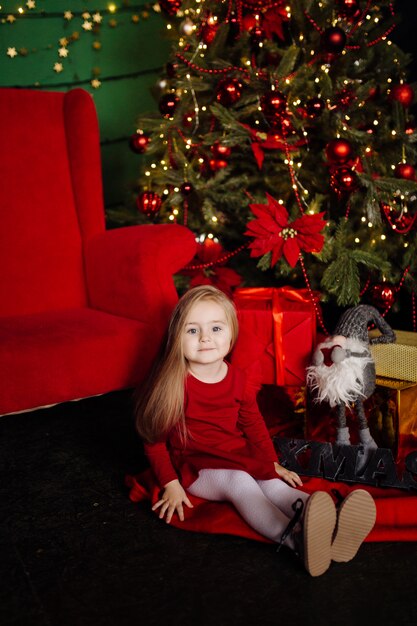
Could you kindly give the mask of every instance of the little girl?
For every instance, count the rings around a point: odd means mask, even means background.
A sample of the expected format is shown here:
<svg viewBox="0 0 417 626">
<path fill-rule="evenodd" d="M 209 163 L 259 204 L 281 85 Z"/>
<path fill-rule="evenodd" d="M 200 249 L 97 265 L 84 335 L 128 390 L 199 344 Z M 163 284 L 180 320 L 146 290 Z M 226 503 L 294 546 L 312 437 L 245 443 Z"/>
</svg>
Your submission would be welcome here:
<svg viewBox="0 0 417 626">
<path fill-rule="evenodd" d="M 137 404 L 137 429 L 145 443 L 145 451 L 161 490 L 160 498 L 153 507 L 168 524 L 174 514 L 184 521 L 184 507 L 193 508 L 189 495 L 211 500 L 231 502 L 247 523 L 260 534 L 297 552 L 302 558 L 307 571 L 313 576 L 319 576 L 327 570 L 332 560 L 345 561 L 351 560 L 375 523 L 375 504 L 368 492 L 361 490 L 353 491 L 341 505 L 338 516 L 332 498 L 322 490 L 309 495 L 298 488 L 303 485 L 299 475 L 279 464 L 275 449 L 257 405 L 256 392 L 245 379 L 245 374 L 224 360 L 237 340 L 238 326 L 235 307 L 224 293 L 211 286 L 199 286 L 183 294 L 172 314 L 165 348 Z"/>
</svg>

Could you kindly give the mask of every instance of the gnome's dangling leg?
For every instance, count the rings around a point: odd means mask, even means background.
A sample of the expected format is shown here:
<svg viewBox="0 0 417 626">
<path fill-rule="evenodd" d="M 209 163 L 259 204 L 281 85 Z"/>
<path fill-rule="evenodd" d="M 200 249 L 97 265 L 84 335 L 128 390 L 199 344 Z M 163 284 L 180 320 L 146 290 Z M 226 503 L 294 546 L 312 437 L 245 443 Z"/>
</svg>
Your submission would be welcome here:
<svg viewBox="0 0 417 626">
<path fill-rule="evenodd" d="M 346 409 L 345 404 L 342 403 L 337 405 L 337 410 L 338 424 L 337 431 L 336 444 L 341 445 L 350 445 L 350 439 L 349 430 L 346 424 Z"/>
<path fill-rule="evenodd" d="M 357 465 L 356 470 L 361 471 L 365 466 L 373 450 L 378 448 L 377 444 L 371 435 L 364 409 L 363 402 L 361 399 L 357 399 L 355 403 L 359 424 L 359 436 L 361 447 L 357 460 Z"/>
</svg>

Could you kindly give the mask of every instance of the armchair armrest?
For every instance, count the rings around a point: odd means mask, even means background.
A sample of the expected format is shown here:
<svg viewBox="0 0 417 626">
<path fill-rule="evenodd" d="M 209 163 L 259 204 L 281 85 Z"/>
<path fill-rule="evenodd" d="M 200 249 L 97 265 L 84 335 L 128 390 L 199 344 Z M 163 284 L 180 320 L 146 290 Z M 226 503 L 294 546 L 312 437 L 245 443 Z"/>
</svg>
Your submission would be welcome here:
<svg viewBox="0 0 417 626">
<path fill-rule="evenodd" d="M 130 226 L 107 231 L 93 237 L 87 242 L 85 252 L 88 295 L 90 306 L 114 314 L 145 322 L 166 323 L 178 299 L 172 276 L 192 259 L 196 251 L 196 244 L 193 233 L 186 227 L 174 224 Z"/>
</svg>

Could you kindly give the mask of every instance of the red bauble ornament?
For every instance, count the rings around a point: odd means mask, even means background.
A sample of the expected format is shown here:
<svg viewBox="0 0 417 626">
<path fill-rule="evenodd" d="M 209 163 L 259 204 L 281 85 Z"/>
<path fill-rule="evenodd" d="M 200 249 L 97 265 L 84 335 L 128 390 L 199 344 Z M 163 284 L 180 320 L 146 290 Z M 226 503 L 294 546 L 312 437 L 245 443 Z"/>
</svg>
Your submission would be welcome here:
<svg viewBox="0 0 417 626">
<path fill-rule="evenodd" d="M 355 171 L 345 167 L 337 168 L 332 172 L 331 179 L 331 183 L 334 188 L 337 192 L 350 193 L 356 189 L 358 185 L 357 175 Z"/>
<path fill-rule="evenodd" d="M 351 144 L 347 140 L 341 139 L 335 139 L 328 143 L 326 147 L 326 156 L 330 162 L 335 163 L 343 164 L 347 162 L 352 158 L 353 154 L 353 150 Z"/>
<path fill-rule="evenodd" d="M 158 3 L 162 11 L 171 16 L 175 16 L 179 9 L 181 8 L 182 0 L 158 0 Z"/>
<path fill-rule="evenodd" d="M 265 32 L 260 26 L 256 26 L 250 30 L 250 40 L 252 47 L 253 48 L 257 48 L 261 42 L 262 43 L 265 40 L 266 36 Z"/>
<path fill-rule="evenodd" d="M 342 17 L 350 18 L 351 19 L 359 16 L 360 12 L 360 6 L 358 0 L 338 0 L 339 10 Z"/>
<path fill-rule="evenodd" d="M 216 97 L 219 103 L 226 107 L 230 106 L 236 103 L 240 98 L 242 93 L 243 85 L 239 79 L 235 78 L 225 78 L 220 80 L 217 86 Z"/>
<path fill-rule="evenodd" d="M 138 210 L 148 216 L 154 215 L 158 212 L 160 208 L 162 203 L 162 199 L 157 193 L 149 191 L 144 191 L 139 194 L 136 201 L 137 206 Z"/>
<path fill-rule="evenodd" d="M 371 295 L 372 301 L 375 306 L 380 309 L 388 309 L 394 304 L 395 300 L 395 296 L 396 290 L 394 286 L 388 283 L 383 283 L 375 285 L 371 288 Z"/>
<path fill-rule="evenodd" d="M 180 190 L 181 194 L 185 197 L 189 196 L 194 190 L 194 188 L 192 184 L 190 182 L 186 181 L 181 185 Z"/>
<path fill-rule="evenodd" d="M 286 111 L 286 107 L 287 103 L 286 96 L 280 91 L 275 90 L 267 93 L 261 97 L 261 107 L 264 114 L 267 119 L 270 117 L 274 117 L 277 115 L 282 115 Z"/>
<path fill-rule="evenodd" d="M 210 159 L 209 164 L 209 166 L 212 172 L 215 172 L 228 166 L 228 162 L 226 160 L 222 159 Z"/>
<path fill-rule="evenodd" d="M 176 77 L 176 74 L 178 66 L 177 64 L 170 62 L 168 62 L 165 67 L 166 69 L 167 76 L 168 78 L 172 78 Z"/>
<path fill-rule="evenodd" d="M 217 33 L 219 26 L 219 24 L 210 16 L 203 24 L 199 31 L 199 35 L 205 44 L 209 45 L 214 39 Z"/>
<path fill-rule="evenodd" d="M 326 52 L 333 54 L 337 54 L 341 52 L 344 48 L 346 44 L 347 37 L 345 32 L 342 28 L 335 26 L 337 27 L 330 27 L 325 30 L 322 35 L 322 46 Z"/>
<path fill-rule="evenodd" d="M 231 148 L 228 146 L 223 145 L 217 142 L 211 147 L 211 151 L 215 159 L 219 159 L 224 160 L 224 159 L 229 157 L 231 153 Z"/>
<path fill-rule="evenodd" d="M 400 163 L 398 164 L 397 164 L 394 171 L 394 175 L 398 178 L 408 180 L 414 180 L 416 179 L 414 167 L 409 164 L 405 163 Z"/>
<path fill-rule="evenodd" d="M 179 98 L 173 93 L 169 93 L 164 95 L 163 95 L 159 102 L 159 109 L 164 118 L 172 118 L 174 115 L 176 109 L 179 102 Z"/>
<path fill-rule="evenodd" d="M 320 116 L 325 108 L 325 104 L 324 100 L 318 97 L 315 97 L 308 100 L 306 104 L 306 112 L 310 118 L 316 118 Z"/>
<path fill-rule="evenodd" d="M 129 145 L 132 151 L 138 154 L 143 154 L 146 150 L 148 146 L 150 139 L 148 136 L 142 133 L 136 133 L 131 136 L 129 141 Z"/>
<path fill-rule="evenodd" d="M 414 92 L 411 86 L 406 84 L 400 84 L 392 87 L 390 94 L 390 99 L 398 102 L 407 108 L 412 104 L 414 97 Z"/>
</svg>

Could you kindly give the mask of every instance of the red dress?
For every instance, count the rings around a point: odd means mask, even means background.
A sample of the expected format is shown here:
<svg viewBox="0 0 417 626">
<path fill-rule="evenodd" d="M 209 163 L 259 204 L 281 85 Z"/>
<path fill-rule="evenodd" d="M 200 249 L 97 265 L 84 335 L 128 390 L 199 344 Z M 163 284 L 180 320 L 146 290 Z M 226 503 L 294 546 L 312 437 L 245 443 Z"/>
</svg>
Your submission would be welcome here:
<svg viewBox="0 0 417 626">
<path fill-rule="evenodd" d="M 178 430 L 174 428 L 165 439 L 153 444 L 145 444 L 145 450 L 152 469 L 160 486 L 164 486 L 172 480 L 178 478 L 185 489 L 197 479 L 199 470 L 207 468 L 238 469 L 246 471 L 257 479 L 277 478 L 274 465 L 277 460 L 277 455 L 264 421 L 259 411 L 256 399 L 256 389 L 246 383 L 245 374 L 229 363 L 227 374 L 223 380 L 217 383 L 205 383 L 190 375 L 186 378 L 185 395 L 185 416 L 188 435 L 185 448 L 181 442 Z"/>
</svg>

